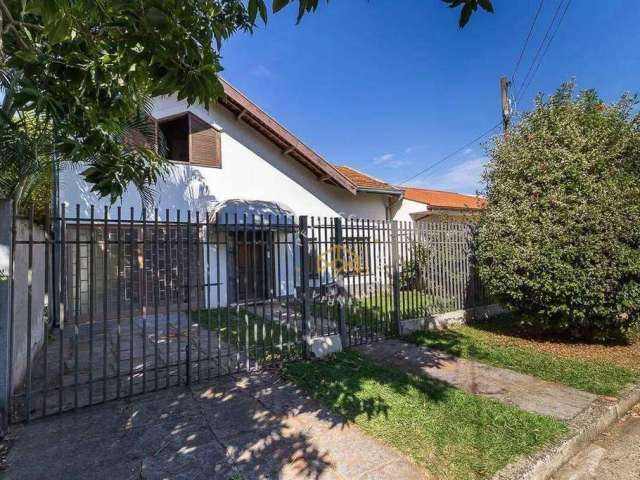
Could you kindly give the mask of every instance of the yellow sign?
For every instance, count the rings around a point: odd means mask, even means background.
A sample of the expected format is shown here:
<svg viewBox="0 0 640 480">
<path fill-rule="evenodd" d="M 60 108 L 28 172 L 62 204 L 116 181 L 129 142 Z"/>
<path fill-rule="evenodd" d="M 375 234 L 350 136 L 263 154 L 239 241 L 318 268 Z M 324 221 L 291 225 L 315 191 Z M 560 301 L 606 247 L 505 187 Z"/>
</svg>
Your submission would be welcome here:
<svg viewBox="0 0 640 480">
<path fill-rule="evenodd" d="M 329 248 L 318 256 L 317 261 L 317 268 L 319 272 L 331 270 L 335 273 L 360 273 L 361 269 L 361 264 L 360 257 L 355 250 L 346 245 L 334 245 Z"/>
</svg>

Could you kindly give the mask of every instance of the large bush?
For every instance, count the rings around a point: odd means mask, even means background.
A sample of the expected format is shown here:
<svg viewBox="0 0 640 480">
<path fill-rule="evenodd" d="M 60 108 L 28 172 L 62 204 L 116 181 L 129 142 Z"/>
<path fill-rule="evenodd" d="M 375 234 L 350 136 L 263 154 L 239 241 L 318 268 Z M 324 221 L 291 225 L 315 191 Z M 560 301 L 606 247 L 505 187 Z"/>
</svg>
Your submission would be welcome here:
<svg viewBox="0 0 640 480">
<path fill-rule="evenodd" d="M 588 338 L 615 337 L 638 325 L 640 312 L 640 118 L 633 113 L 636 105 L 635 97 L 623 96 L 616 104 L 606 105 L 594 91 L 585 91 L 574 97 L 574 84 L 565 84 L 549 99 L 538 97 L 534 111 L 523 115 L 505 138 L 497 138 L 489 148 L 491 160 L 485 175 L 488 200 L 488 207 L 479 227 L 477 256 L 481 278 L 488 291 L 506 306 L 521 312 L 524 319 L 538 324 L 541 328 Z"/>
</svg>

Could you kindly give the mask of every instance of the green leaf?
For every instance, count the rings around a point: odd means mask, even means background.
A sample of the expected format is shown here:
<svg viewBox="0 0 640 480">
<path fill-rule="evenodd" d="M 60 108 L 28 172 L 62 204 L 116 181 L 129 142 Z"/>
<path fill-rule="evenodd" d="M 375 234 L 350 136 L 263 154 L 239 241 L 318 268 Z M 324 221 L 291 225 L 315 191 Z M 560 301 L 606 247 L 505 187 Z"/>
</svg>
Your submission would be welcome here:
<svg viewBox="0 0 640 480">
<path fill-rule="evenodd" d="M 264 23 L 268 22 L 267 21 L 267 8 L 264 0 L 260 0 L 259 3 L 259 9 L 260 15 Z"/>
<path fill-rule="evenodd" d="M 460 15 L 459 24 L 460 28 L 464 28 L 464 27 L 468 22 L 471 16 L 471 15 L 475 9 L 475 5 L 471 2 L 467 1 L 461 11 Z"/>
<path fill-rule="evenodd" d="M 255 21 L 257 17 L 259 0 L 249 0 L 248 7 L 248 12 L 249 18 L 251 23 L 255 23 Z"/>
<path fill-rule="evenodd" d="M 490 0 L 478 0 L 479 5 L 486 11 L 493 14 L 494 10 L 493 6 Z"/>
<path fill-rule="evenodd" d="M 278 12 L 290 3 L 290 0 L 273 0 L 272 9 L 273 13 L 277 13 Z"/>
</svg>

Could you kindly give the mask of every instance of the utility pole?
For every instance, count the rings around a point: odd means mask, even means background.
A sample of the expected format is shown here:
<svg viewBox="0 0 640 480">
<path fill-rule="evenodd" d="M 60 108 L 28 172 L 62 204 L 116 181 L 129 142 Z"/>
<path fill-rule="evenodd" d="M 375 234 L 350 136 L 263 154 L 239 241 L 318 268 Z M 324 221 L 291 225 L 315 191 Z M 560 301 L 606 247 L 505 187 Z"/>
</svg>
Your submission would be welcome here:
<svg viewBox="0 0 640 480">
<path fill-rule="evenodd" d="M 506 76 L 502 76 L 500 79 L 501 103 L 502 111 L 502 117 L 505 136 L 509 127 L 511 112 L 511 108 L 509 100 L 509 88 L 511 83 Z"/>
</svg>

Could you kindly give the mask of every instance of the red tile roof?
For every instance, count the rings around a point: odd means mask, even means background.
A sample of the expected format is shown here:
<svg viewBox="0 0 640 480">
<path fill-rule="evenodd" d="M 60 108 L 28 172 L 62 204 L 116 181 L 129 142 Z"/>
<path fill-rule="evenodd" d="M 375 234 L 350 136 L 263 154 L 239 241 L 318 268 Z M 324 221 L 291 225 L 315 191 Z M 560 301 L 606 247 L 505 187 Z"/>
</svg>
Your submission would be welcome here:
<svg viewBox="0 0 640 480">
<path fill-rule="evenodd" d="M 409 187 L 404 189 L 404 196 L 406 199 L 426 204 L 434 208 L 469 209 L 477 210 L 485 208 L 487 203 L 485 198 L 451 192 L 440 191 Z"/>
<path fill-rule="evenodd" d="M 343 175 L 346 177 L 360 189 L 368 190 L 366 189 L 385 191 L 400 193 L 402 191 L 383 181 L 377 179 L 347 166 L 336 166 L 335 168 Z"/>
</svg>

